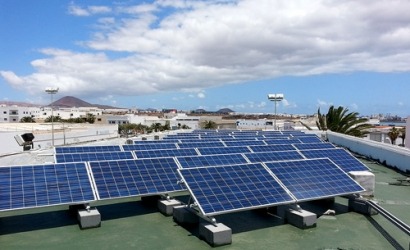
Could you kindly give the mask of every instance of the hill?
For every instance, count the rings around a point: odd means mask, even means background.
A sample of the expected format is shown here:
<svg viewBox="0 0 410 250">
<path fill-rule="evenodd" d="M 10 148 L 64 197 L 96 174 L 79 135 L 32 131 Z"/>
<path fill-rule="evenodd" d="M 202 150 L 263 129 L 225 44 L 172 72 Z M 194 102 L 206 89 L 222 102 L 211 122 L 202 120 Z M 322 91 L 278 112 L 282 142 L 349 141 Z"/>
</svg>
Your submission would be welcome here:
<svg viewBox="0 0 410 250">
<path fill-rule="evenodd" d="M 75 97 L 71 96 L 66 96 L 62 98 L 48 105 L 50 106 L 66 108 L 77 107 L 96 107 L 102 109 L 119 109 L 116 107 L 110 106 L 108 105 L 92 104 Z"/>
</svg>

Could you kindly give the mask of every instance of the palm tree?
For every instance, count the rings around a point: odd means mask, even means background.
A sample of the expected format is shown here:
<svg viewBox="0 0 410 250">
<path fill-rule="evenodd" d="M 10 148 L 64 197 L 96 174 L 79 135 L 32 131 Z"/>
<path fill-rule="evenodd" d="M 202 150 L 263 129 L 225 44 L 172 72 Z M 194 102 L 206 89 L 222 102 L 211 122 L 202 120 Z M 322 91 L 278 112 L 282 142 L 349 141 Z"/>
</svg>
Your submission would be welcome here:
<svg viewBox="0 0 410 250">
<path fill-rule="evenodd" d="M 96 117 L 95 115 L 91 113 L 87 113 L 85 121 L 91 124 L 93 124 L 95 121 Z"/>
<path fill-rule="evenodd" d="M 43 121 L 47 123 L 50 122 L 59 122 L 63 119 L 59 116 L 50 116 L 48 117 Z"/>
<path fill-rule="evenodd" d="M 150 129 L 155 132 L 161 131 L 162 130 L 162 126 L 161 123 L 153 123 L 152 125 L 151 123 Z"/>
<path fill-rule="evenodd" d="M 400 131 L 395 127 L 393 127 L 388 133 L 387 135 L 390 139 L 392 144 L 395 144 L 396 139 L 399 137 L 400 133 Z"/>
<path fill-rule="evenodd" d="M 26 117 L 22 117 L 20 120 L 20 123 L 35 123 L 35 121 L 33 117 L 29 116 L 24 116 Z"/>
<path fill-rule="evenodd" d="M 318 120 L 316 123 L 317 127 L 321 130 L 329 130 L 340 133 L 358 137 L 363 137 L 369 133 L 368 129 L 374 127 L 371 125 L 366 123 L 368 119 L 364 118 L 359 118 L 357 112 L 352 112 L 348 113 L 349 110 L 340 106 L 336 109 L 332 106 L 330 106 L 327 114 L 321 114 L 319 107 L 318 112 Z"/>
<path fill-rule="evenodd" d="M 402 140 L 402 144 L 400 145 L 404 147 L 405 145 L 406 130 L 405 128 L 401 128 L 400 130 L 399 128 L 400 133 L 399 138 L 403 139 Z"/>
<path fill-rule="evenodd" d="M 209 120 L 210 121 L 205 121 L 203 124 L 203 128 L 206 129 L 215 129 L 217 128 L 217 124 L 213 121 Z"/>
</svg>

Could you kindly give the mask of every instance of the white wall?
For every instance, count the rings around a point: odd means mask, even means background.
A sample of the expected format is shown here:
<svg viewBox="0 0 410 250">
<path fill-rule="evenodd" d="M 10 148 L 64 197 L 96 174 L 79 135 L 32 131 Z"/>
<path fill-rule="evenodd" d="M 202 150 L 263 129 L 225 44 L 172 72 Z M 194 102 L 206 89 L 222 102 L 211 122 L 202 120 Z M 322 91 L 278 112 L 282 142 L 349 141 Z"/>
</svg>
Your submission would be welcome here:
<svg viewBox="0 0 410 250">
<path fill-rule="evenodd" d="M 328 132 L 324 132 L 330 142 L 340 146 L 348 148 L 351 151 L 378 161 L 384 163 L 389 166 L 397 168 L 405 172 L 410 170 L 410 150 L 406 148 L 394 145 L 369 140 L 327 131 Z"/>
<path fill-rule="evenodd" d="M 407 116 L 406 128 L 406 132 L 405 147 L 410 149 L 410 115 L 408 118 Z"/>
<path fill-rule="evenodd" d="M 118 137 L 118 125 L 70 125 L 67 127 L 62 128 L 58 123 L 54 127 L 55 131 L 54 136 L 54 145 L 57 146 L 67 144 L 74 144 L 82 142 L 92 141 Z M 52 145 L 52 135 L 50 130 L 44 131 L 33 131 L 28 130 L 24 131 L 10 131 L 0 132 L 0 156 L 3 155 L 11 154 L 23 151 L 23 147 L 18 145 L 18 144 L 14 138 L 15 135 L 20 135 L 26 133 L 32 133 L 35 137 L 33 141 L 34 145 L 34 149 L 45 148 L 50 148 Z"/>
</svg>

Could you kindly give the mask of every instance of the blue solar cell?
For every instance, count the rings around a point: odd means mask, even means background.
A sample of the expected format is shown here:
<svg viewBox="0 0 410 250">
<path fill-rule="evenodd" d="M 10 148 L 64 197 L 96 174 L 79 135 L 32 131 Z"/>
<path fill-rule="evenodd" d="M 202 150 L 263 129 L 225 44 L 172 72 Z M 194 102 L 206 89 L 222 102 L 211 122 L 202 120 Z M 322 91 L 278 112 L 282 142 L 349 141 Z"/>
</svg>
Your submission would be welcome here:
<svg viewBox="0 0 410 250">
<path fill-rule="evenodd" d="M 134 139 L 133 144 L 138 145 L 153 144 L 170 143 L 175 143 L 179 142 L 179 139 L 174 138 L 170 139 L 164 138 L 161 140 L 135 140 Z"/>
<path fill-rule="evenodd" d="M 266 165 L 279 179 L 298 201 L 302 201 L 318 199 L 362 192 L 364 189 L 352 179 L 342 170 L 328 159 L 315 159 L 313 160 L 303 160 L 280 162 L 274 162 L 266 163 Z"/>
<path fill-rule="evenodd" d="M 267 144 L 263 141 L 253 140 L 240 140 L 236 141 L 224 141 L 227 147 L 236 146 L 242 146 L 259 145 L 265 145 Z"/>
<path fill-rule="evenodd" d="M 189 156 L 198 155 L 197 151 L 193 148 L 187 148 L 185 149 L 171 149 L 155 150 L 151 150 L 135 151 L 135 155 L 140 159 L 145 158 L 151 158 L 166 157 L 185 156 Z"/>
<path fill-rule="evenodd" d="M 216 147 L 202 148 L 198 148 L 198 152 L 199 151 L 201 155 L 208 155 L 227 154 L 246 153 L 250 153 L 251 152 L 248 147 L 244 146 L 240 146 L 236 147 L 235 146 L 233 147 Z"/>
<path fill-rule="evenodd" d="M 184 190 L 182 186 L 177 183 L 180 179 L 177 173 L 177 165 L 173 158 L 158 158 L 154 159 L 125 160 L 117 161 L 108 161 L 90 162 L 90 166 L 92 170 L 97 189 L 98 191 L 99 199 L 108 199 L 135 196 L 161 194 Z"/>
<path fill-rule="evenodd" d="M 240 154 L 221 154 L 219 155 L 211 155 L 193 156 L 189 156 L 177 157 L 177 159 L 182 167 L 185 168 L 199 167 L 208 166 L 229 165 L 234 164 L 248 163 L 246 159 Z"/>
<path fill-rule="evenodd" d="M 263 207 L 280 204 L 293 203 L 294 200 L 285 190 L 269 173 L 261 164 L 242 164 L 244 165 L 182 169 L 178 170 L 194 199 L 195 199 L 202 214 L 207 215 L 214 215 L 243 210 Z"/>
<path fill-rule="evenodd" d="M 322 158 L 328 158 L 330 159 L 346 172 L 355 171 L 367 171 L 370 169 L 344 149 L 338 148 L 334 149 L 324 149 L 310 150 L 306 150 L 300 151 L 305 157 L 309 159 Z"/>
<path fill-rule="evenodd" d="M 279 139 L 284 140 L 288 140 L 289 138 L 288 136 L 280 135 L 264 135 L 263 141 L 264 140 L 277 140 Z"/>
<path fill-rule="evenodd" d="M 221 142 L 215 141 L 212 142 L 198 142 L 188 143 L 190 142 L 184 143 L 180 143 L 177 145 L 181 148 L 195 148 L 212 147 L 221 147 L 225 145 Z"/>
<path fill-rule="evenodd" d="M 283 134 L 288 135 L 305 135 L 305 133 L 301 131 L 295 130 L 285 130 L 280 132 Z"/>
<path fill-rule="evenodd" d="M 96 152 L 82 153 L 60 154 L 56 154 L 55 158 L 57 163 L 79 162 L 92 161 L 112 160 L 129 159 L 134 159 L 134 157 L 130 151 L 120 151 L 116 152 Z"/>
<path fill-rule="evenodd" d="M 308 143 L 294 144 L 293 146 L 299 150 L 317 149 L 325 149 L 334 148 L 336 147 L 332 144 L 330 143 L 326 143 L 320 142 L 322 143 Z"/>
<path fill-rule="evenodd" d="M 266 152 L 285 151 L 293 151 L 297 150 L 290 144 L 274 144 L 270 145 L 266 145 L 254 146 L 249 146 L 253 152 Z"/>
<path fill-rule="evenodd" d="M 127 145 L 124 145 L 122 146 L 125 151 L 142 150 L 164 149 L 175 149 L 177 148 L 176 143 L 169 143 L 160 142 L 156 143 L 140 144 Z"/>
<path fill-rule="evenodd" d="M 219 138 L 207 138 L 205 139 L 180 139 L 180 142 L 183 143 L 197 143 L 212 142 L 217 141 L 215 142 L 220 142 L 221 139 Z"/>
<path fill-rule="evenodd" d="M 323 143 L 323 142 L 319 137 L 315 136 L 295 136 L 297 137 L 292 137 L 293 139 L 297 139 L 301 141 L 303 143 Z"/>
<path fill-rule="evenodd" d="M 249 160 L 249 161 L 253 163 L 262 162 L 277 161 L 288 160 L 292 160 L 303 159 L 303 157 L 299 152 L 295 151 L 277 151 L 275 152 L 264 152 L 246 153 L 245 155 Z"/>
<path fill-rule="evenodd" d="M 65 147 L 57 147 L 55 148 L 55 152 L 56 154 L 73 153 L 78 153 L 97 152 L 122 151 L 119 145 L 107 145 L 105 146 L 85 146 Z"/>
<path fill-rule="evenodd" d="M 301 143 L 301 141 L 297 139 L 266 139 L 264 140 L 266 144 L 270 145 L 275 144 L 294 144 Z"/>
<path fill-rule="evenodd" d="M 67 164 L 57 164 L 35 165 L 0 167 L 0 211 L 38 207 L 66 204 L 87 203 L 96 200 L 88 174 L 85 163 L 69 163 Z"/>
</svg>

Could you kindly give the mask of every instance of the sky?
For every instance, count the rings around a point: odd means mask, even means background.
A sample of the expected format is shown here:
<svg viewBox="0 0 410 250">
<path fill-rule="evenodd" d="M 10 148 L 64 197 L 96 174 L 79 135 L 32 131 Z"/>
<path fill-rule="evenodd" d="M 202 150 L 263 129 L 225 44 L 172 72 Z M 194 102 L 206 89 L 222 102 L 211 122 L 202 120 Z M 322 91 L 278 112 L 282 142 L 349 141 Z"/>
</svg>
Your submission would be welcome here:
<svg viewBox="0 0 410 250">
<path fill-rule="evenodd" d="M 90 103 L 103 104 L 127 108 L 174 108 L 180 110 L 204 109 L 214 111 L 224 108 L 246 113 L 274 113 L 274 104 L 268 100 L 267 94 L 284 93 L 284 100 L 277 105 L 277 112 L 291 114 L 314 114 L 320 108 L 323 113 L 330 105 L 342 106 L 361 115 L 389 114 L 407 117 L 410 112 L 410 2 L 406 0 L 313 0 L 309 1 L 299 0 L 216 0 L 202 1 L 164 0 L 154 1 L 118 0 L 60 1 L 0 0 L 0 101 L 16 101 L 47 105 L 51 100 L 45 91 L 46 87 L 59 87 L 59 92 L 52 98 L 56 100 L 65 96 L 74 96 Z"/>
</svg>

